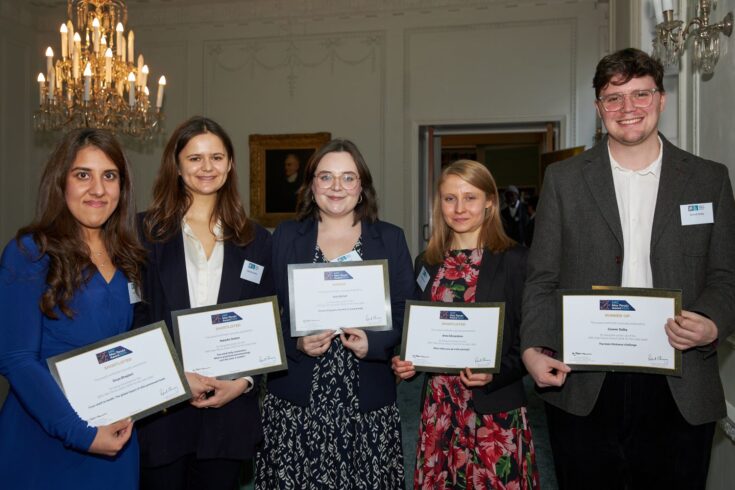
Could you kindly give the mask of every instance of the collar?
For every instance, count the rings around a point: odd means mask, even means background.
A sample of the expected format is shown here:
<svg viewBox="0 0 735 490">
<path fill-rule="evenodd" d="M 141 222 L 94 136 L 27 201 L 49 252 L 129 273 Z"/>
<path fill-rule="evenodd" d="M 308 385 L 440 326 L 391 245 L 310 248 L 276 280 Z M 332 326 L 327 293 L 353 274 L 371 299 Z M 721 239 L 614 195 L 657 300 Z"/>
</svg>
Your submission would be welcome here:
<svg viewBox="0 0 735 490">
<path fill-rule="evenodd" d="M 660 137 L 658 137 L 659 143 L 659 151 L 658 155 L 654 161 L 646 167 L 640 170 L 635 171 L 624 168 L 614 159 L 609 149 L 609 144 L 606 146 L 611 166 L 614 171 L 630 174 L 635 173 L 639 175 L 646 175 L 651 174 L 655 177 L 660 177 L 663 153 L 663 142 Z"/>
<path fill-rule="evenodd" d="M 182 233 L 194 239 L 198 240 L 198 239 L 188 223 L 186 217 L 182 217 L 181 226 Z M 221 221 L 218 221 L 215 225 L 213 231 L 215 235 L 217 241 L 223 241 L 223 231 Z"/>
</svg>

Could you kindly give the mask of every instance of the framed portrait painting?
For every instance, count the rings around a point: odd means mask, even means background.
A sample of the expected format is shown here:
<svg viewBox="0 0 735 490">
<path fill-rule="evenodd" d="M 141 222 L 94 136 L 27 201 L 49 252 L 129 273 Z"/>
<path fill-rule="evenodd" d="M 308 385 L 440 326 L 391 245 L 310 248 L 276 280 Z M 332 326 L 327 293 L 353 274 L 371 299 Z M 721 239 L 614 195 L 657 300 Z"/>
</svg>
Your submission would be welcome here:
<svg viewBox="0 0 735 490">
<path fill-rule="evenodd" d="M 250 155 L 250 212 L 252 219 L 267 227 L 274 227 L 283 220 L 295 218 L 298 191 L 303 181 L 304 169 L 311 155 L 320 147 L 331 139 L 331 134 L 327 132 L 317 133 L 269 135 L 249 135 Z"/>
</svg>

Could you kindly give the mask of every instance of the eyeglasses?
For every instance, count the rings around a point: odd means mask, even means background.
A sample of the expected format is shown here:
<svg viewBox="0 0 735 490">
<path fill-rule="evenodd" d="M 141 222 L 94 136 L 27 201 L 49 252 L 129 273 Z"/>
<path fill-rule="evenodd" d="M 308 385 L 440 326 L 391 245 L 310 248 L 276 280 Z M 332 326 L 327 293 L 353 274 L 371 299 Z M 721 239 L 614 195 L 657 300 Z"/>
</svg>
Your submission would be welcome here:
<svg viewBox="0 0 735 490">
<path fill-rule="evenodd" d="M 314 178 L 318 188 L 325 189 L 332 187 L 336 179 L 339 179 L 342 187 L 346 190 L 351 190 L 357 187 L 360 180 L 359 176 L 353 172 L 346 172 L 336 175 L 331 172 L 325 171 L 318 173 Z"/>
<path fill-rule="evenodd" d="M 620 111 L 625 106 L 625 97 L 629 98 L 634 107 L 639 108 L 644 108 L 648 107 L 652 104 L 655 92 L 661 92 L 656 88 L 649 89 L 635 90 L 628 93 L 617 93 L 601 96 L 597 98 L 606 112 L 613 112 Z"/>
</svg>

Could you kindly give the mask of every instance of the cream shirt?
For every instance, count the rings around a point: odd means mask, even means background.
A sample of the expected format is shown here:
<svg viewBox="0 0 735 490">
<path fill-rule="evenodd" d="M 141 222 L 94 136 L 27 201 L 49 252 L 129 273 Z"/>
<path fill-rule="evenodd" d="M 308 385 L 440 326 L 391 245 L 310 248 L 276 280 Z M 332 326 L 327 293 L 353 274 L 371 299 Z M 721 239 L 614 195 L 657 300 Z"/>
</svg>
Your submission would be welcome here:
<svg viewBox="0 0 735 490">
<path fill-rule="evenodd" d="M 653 220 L 661 171 L 663 145 L 659 137 L 660 147 L 658 157 L 646 168 L 636 171 L 625 169 L 614 159 L 608 147 L 618 208 L 623 235 L 624 249 L 622 276 L 622 287 L 653 287 L 652 271 L 650 260 L 650 248 Z"/>
<path fill-rule="evenodd" d="M 183 217 L 181 225 L 184 247 L 189 296 L 191 308 L 216 305 L 219 293 L 224 259 L 224 248 L 221 223 L 217 223 L 213 230 L 217 239 L 209 259 L 207 259 L 204 247 L 184 218 Z M 246 393 L 253 388 L 254 381 L 252 377 L 244 377 L 249 383 Z"/>
</svg>

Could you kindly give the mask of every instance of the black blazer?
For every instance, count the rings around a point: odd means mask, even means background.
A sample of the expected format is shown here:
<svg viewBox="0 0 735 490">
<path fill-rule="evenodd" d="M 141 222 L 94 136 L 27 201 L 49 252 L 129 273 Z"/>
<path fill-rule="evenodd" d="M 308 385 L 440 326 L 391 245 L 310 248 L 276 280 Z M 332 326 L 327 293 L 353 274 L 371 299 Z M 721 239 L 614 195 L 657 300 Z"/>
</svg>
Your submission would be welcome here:
<svg viewBox="0 0 735 490">
<path fill-rule="evenodd" d="M 194 453 L 200 458 L 246 459 L 252 457 L 255 445 L 262 439 L 262 432 L 257 393 L 259 377 L 255 376 L 255 388 L 218 409 L 198 409 L 185 402 L 137 422 L 142 466 L 157 466 L 167 464 L 187 454 Z M 169 241 L 162 243 L 149 243 L 141 234 L 143 243 L 148 252 L 148 259 L 144 272 L 141 295 L 143 301 L 136 305 L 134 323 L 135 327 L 165 320 L 173 339 L 171 312 L 190 307 L 182 232 L 178 231 Z M 271 262 L 271 237 L 268 231 L 254 223 L 255 239 L 245 247 L 239 247 L 228 241 L 224 242 L 224 260 L 218 302 L 223 303 L 273 295 L 274 289 Z M 260 284 L 241 279 L 240 275 L 245 259 L 265 267 Z M 144 215 L 139 215 L 140 224 Z"/>
<path fill-rule="evenodd" d="M 362 221 L 362 251 L 364 260 L 388 259 L 393 329 L 386 332 L 367 332 L 368 342 L 368 352 L 365 358 L 359 361 L 359 405 L 363 412 L 372 411 L 396 401 L 396 382 L 390 366 L 390 361 L 394 348 L 401 340 L 404 315 L 405 300 L 412 298 L 415 290 L 410 255 L 403 232 L 400 228 L 385 222 L 370 223 Z M 287 264 L 313 262 L 317 238 L 317 222 L 310 218 L 302 222 L 288 221 L 280 224 L 274 232 L 273 243 L 273 270 L 278 298 L 281 309 L 283 334 L 288 360 L 288 370 L 268 374 L 268 391 L 299 406 L 307 406 L 311 387 L 312 372 L 316 359 L 303 353 L 296 348 L 297 339 L 290 336 L 290 315 L 288 295 Z"/>
<path fill-rule="evenodd" d="M 518 408 L 527 404 L 522 379 L 527 372 L 521 360 L 520 345 L 520 332 L 522 296 L 526 272 L 526 262 L 528 251 L 525 247 L 517 246 L 504 252 L 495 254 L 485 248 L 480 268 L 476 292 L 476 302 L 505 302 L 505 317 L 500 372 L 495 374 L 492 381 L 483 387 L 473 389 L 473 399 L 476 412 L 483 414 L 502 412 Z M 441 264 L 429 265 L 425 264 L 423 253 L 415 259 L 415 275 L 416 279 L 424 267 L 431 277 L 424 290 L 420 293 L 423 300 L 431 301 L 431 287 Z"/>
</svg>

